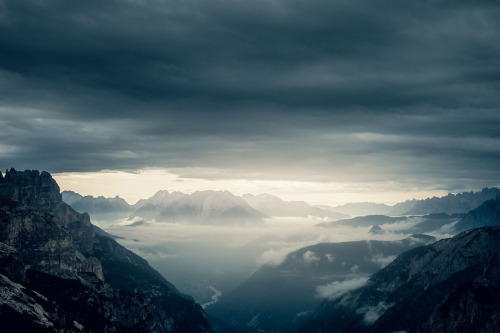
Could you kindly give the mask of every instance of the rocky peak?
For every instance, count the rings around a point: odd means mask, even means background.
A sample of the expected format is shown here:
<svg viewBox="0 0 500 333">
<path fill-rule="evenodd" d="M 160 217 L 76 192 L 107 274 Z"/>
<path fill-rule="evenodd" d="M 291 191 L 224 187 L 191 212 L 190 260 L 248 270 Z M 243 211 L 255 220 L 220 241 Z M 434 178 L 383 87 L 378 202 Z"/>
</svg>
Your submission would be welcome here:
<svg viewBox="0 0 500 333">
<path fill-rule="evenodd" d="M 77 250 L 88 256 L 93 254 L 93 246 L 95 235 L 88 213 L 81 214 L 75 211 L 68 205 L 62 201 L 62 197 L 59 186 L 49 173 L 45 171 L 41 172 L 34 170 L 17 171 L 12 168 L 8 170 L 0 183 L 0 194 L 8 197 L 15 201 L 35 210 L 53 215 L 57 220 L 60 225 L 68 230 L 73 238 Z"/>
<path fill-rule="evenodd" d="M 30 207 L 44 211 L 49 211 L 54 210 L 57 206 L 61 204 L 62 200 L 59 187 L 56 182 L 48 172 L 44 171 L 41 173 L 35 170 L 16 171 L 13 167 L 9 170 L 7 170 L 5 176 L 1 176 L 0 187 L 0 195 L 4 195 L 9 197 L 18 202 Z"/>
</svg>

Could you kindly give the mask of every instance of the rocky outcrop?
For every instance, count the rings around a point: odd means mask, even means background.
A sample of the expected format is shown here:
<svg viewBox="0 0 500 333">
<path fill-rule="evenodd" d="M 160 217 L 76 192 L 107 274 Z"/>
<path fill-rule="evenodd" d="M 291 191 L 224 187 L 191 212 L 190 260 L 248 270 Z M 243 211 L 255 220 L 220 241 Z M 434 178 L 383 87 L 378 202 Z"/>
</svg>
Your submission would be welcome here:
<svg viewBox="0 0 500 333">
<path fill-rule="evenodd" d="M 10 169 L 5 175 L 2 180 L 0 188 L 0 195 L 8 196 L 13 200 L 29 207 L 45 212 L 52 212 L 62 201 L 59 187 L 55 181 L 47 171 L 40 174 L 38 170 L 27 170 L 20 173 L 14 169 Z"/>
<path fill-rule="evenodd" d="M 20 260 L 31 268 L 46 273 L 69 278 L 75 277 L 74 273 L 87 272 L 93 273 L 102 280 L 104 279 L 100 262 L 94 256 L 85 256 L 75 247 L 74 238 L 68 230 L 60 226 L 57 219 L 52 215 L 29 208 L 5 196 L 0 196 L 0 241 L 20 251 Z"/>
<path fill-rule="evenodd" d="M 144 260 L 105 235 L 96 233 L 87 214 L 80 214 L 62 201 L 58 186 L 47 172 L 29 171 L 20 172 L 10 169 L 4 176 L 0 174 L 0 265 L 0 318 L 2 322 L 23 331 L 51 332 L 70 331 L 105 332 L 212 332 L 210 326 L 205 319 L 203 310 L 187 296 L 183 295 Z"/>
<path fill-rule="evenodd" d="M 500 227 L 485 227 L 464 232 L 450 239 L 443 240 L 430 245 L 405 252 L 385 268 L 374 274 L 364 286 L 333 300 L 323 302 L 312 317 L 310 321 L 303 326 L 302 332 L 469 332 L 497 332 L 500 324 L 500 298 L 494 293 L 500 289 Z"/>
<path fill-rule="evenodd" d="M 8 197 L 15 201 L 40 212 L 50 214 L 54 216 L 60 226 L 67 229 L 73 238 L 76 249 L 85 255 L 91 255 L 93 246 L 94 234 L 90 218 L 88 214 L 81 214 L 73 210 L 70 206 L 63 202 L 59 187 L 56 182 L 48 172 L 40 172 L 36 170 L 16 171 L 15 169 L 11 169 L 6 172 L 0 185 L 0 194 Z"/>
</svg>

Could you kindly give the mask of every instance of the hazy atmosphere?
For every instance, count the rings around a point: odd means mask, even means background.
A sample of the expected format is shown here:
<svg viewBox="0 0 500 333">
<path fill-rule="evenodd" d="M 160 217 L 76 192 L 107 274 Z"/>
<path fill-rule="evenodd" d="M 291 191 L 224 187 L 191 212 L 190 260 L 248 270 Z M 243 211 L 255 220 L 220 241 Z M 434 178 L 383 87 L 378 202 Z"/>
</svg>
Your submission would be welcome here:
<svg viewBox="0 0 500 333">
<path fill-rule="evenodd" d="M 500 214 L 500 1 L 294 0 L 0 0 L 0 259 L 9 264 L 0 268 L 0 321 L 16 322 L 20 331 L 122 331 L 184 333 L 330 332 L 336 324 L 342 332 L 444 332 L 443 327 L 459 332 L 484 324 L 488 333 L 500 331 Z M 470 313 L 460 313 L 463 304 L 472 304 Z"/>
<path fill-rule="evenodd" d="M 499 184 L 500 144 L 499 133 L 500 9 L 497 1 L 452 1 L 408 3 L 397 1 L 200 1 L 0 1 L 0 166 L 19 169 L 36 168 L 54 173 L 62 188 L 95 195 L 120 195 L 132 203 L 163 188 L 192 192 L 198 189 L 228 189 L 238 194 L 272 192 L 288 199 L 324 204 L 366 201 L 393 203 L 414 197 L 422 198 Z M 119 176 L 107 177 L 105 189 L 89 190 L 86 185 L 106 182 L 96 173 L 105 170 Z M 131 179 L 152 172 L 163 176 Z"/>
</svg>

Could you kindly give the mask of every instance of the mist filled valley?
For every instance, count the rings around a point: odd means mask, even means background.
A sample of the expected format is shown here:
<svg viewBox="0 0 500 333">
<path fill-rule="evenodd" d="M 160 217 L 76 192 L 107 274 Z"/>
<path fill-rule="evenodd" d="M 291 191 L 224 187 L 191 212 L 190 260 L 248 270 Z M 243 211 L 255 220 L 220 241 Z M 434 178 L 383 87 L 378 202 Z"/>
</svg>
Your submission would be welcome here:
<svg viewBox="0 0 500 333">
<path fill-rule="evenodd" d="M 238 330 L 250 332 L 296 332 L 308 321 L 323 301 L 337 299 L 348 292 L 362 287 L 374 273 L 387 266 L 402 253 L 414 248 L 434 243 L 440 239 L 449 238 L 467 229 L 499 224 L 499 189 L 486 188 L 479 192 L 467 192 L 422 200 L 409 200 L 392 206 L 363 203 L 353 203 L 336 207 L 310 205 L 304 202 L 286 201 L 271 195 L 250 195 L 236 196 L 227 191 L 198 191 L 190 195 L 178 192 L 159 191 L 151 198 L 140 200 L 132 206 L 119 197 L 111 198 L 85 196 L 69 191 L 62 192 L 62 198 L 80 212 L 88 210 L 98 218 L 92 222 L 119 243 L 144 258 L 183 293 L 190 295 L 203 307 L 213 325 L 221 332 Z M 362 215 L 348 215 L 357 213 L 356 208 Z"/>
<path fill-rule="evenodd" d="M 87 0 L 0 0 L 0 332 L 24 333 L 413 333 L 500 333 L 500 1 L 290 0 Z"/>
</svg>

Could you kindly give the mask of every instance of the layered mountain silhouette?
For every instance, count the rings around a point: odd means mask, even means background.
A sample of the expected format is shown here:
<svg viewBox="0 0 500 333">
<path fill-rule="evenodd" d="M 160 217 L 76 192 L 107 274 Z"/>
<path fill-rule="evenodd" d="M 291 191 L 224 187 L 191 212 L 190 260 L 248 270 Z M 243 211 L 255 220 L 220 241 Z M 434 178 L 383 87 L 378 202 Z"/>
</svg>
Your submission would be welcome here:
<svg viewBox="0 0 500 333">
<path fill-rule="evenodd" d="M 473 191 L 454 194 L 449 193 L 447 196 L 429 198 L 422 200 L 413 199 L 398 203 L 392 206 L 383 204 L 367 203 L 349 203 L 344 205 L 332 207 L 326 206 L 320 206 L 320 208 L 353 216 L 380 215 L 394 216 L 411 215 L 425 215 L 441 213 L 445 213 L 449 215 L 455 214 L 466 213 L 476 208 L 484 202 L 495 198 L 500 195 L 500 189 L 494 187 L 489 189 L 487 187 L 478 192 Z"/>
<path fill-rule="evenodd" d="M 288 254 L 284 262 L 275 267 L 264 266 L 231 293 L 222 296 L 218 302 L 206 308 L 207 313 L 221 319 L 235 328 L 247 332 L 296 332 L 325 297 L 363 284 L 370 275 L 389 263 L 402 252 L 435 241 L 433 237 L 422 235 L 416 235 L 399 241 L 363 241 L 336 243 L 324 243 L 306 247 Z"/>
<path fill-rule="evenodd" d="M 321 218 L 327 218 L 331 220 L 336 220 L 348 217 L 348 215 L 317 207 L 308 204 L 302 201 L 285 201 L 276 196 L 268 194 L 258 194 L 260 195 L 244 194 L 242 197 L 248 204 L 257 210 L 269 216 L 278 217 L 307 217 L 311 216 Z"/>
<path fill-rule="evenodd" d="M 80 212 L 87 212 L 96 219 L 106 221 L 129 217 L 130 219 L 139 218 L 161 222 L 173 222 L 214 225 L 236 225 L 261 223 L 267 215 L 251 207 L 247 202 L 227 191 L 197 191 L 191 194 L 161 190 L 148 199 L 141 199 L 134 205 L 129 205 L 121 197 L 109 198 L 88 196 L 84 197 L 72 191 L 66 191 L 62 193 L 64 201 Z"/>
<path fill-rule="evenodd" d="M 449 194 L 446 196 L 438 198 L 439 197 L 430 198 L 423 200 L 418 200 L 412 208 L 404 213 L 406 215 L 419 215 L 441 213 L 451 214 L 462 213 L 466 213 L 476 208 L 486 201 L 500 197 L 500 189 L 496 188 L 484 188 L 479 192 L 466 192 L 455 194 Z"/>
<path fill-rule="evenodd" d="M 381 215 L 371 215 L 339 220 L 340 221 L 324 222 L 317 225 L 321 227 L 330 228 L 339 226 L 364 227 L 379 227 L 374 230 L 378 233 L 384 232 L 380 225 L 388 225 L 398 223 L 416 221 L 409 229 L 403 228 L 397 231 L 407 233 L 429 233 L 442 231 L 443 228 L 446 228 L 447 233 L 454 234 L 470 229 L 488 226 L 493 226 L 500 225 L 500 198 L 484 201 L 480 206 L 466 213 L 449 215 L 445 213 L 432 214 L 421 216 L 405 216 L 393 217 Z"/>
<path fill-rule="evenodd" d="M 318 226 L 325 227 L 345 226 L 356 227 L 362 227 L 377 226 L 385 224 L 390 224 L 407 221 L 407 217 L 393 217 L 382 215 L 368 215 L 366 216 L 362 216 L 330 222 L 326 222 L 318 224 Z"/>
<path fill-rule="evenodd" d="M 3 328 L 13 332 L 213 332 L 201 308 L 189 296 L 183 295 L 144 260 L 102 233 L 96 233 L 87 214 L 80 214 L 62 201 L 58 185 L 47 172 L 27 171 L 19 172 L 11 168 L 4 176 L 0 173 L 0 315 Z"/>
<path fill-rule="evenodd" d="M 148 199 L 138 201 L 134 208 L 134 212 L 131 216 L 137 216 L 148 219 L 154 219 L 158 221 L 177 222 L 185 222 L 199 224 L 251 224 L 262 222 L 266 215 L 249 206 L 247 202 L 227 191 L 197 191 L 189 195 L 179 192 L 158 191 L 154 196 Z"/>
<path fill-rule="evenodd" d="M 393 207 L 385 204 L 380 204 L 368 202 L 361 202 L 359 203 L 349 203 L 333 207 L 326 205 L 318 205 L 318 207 L 322 209 L 340 213 L 350 216 L 380 215 L 387 215 Z"/>
<path fill-rule="evenodd" d="M 442 213 L 449 215 L 466 213 L 476 208 L 484 202 L 500 196 L 500 190 L 496 188 L 485 188 L 480 192 L 467 192 L 422 200 L 408 200 L 392 206 L 370 203 L 351 203 L 336 207 L 324 206 L 313 206 L 301 201 L 285 201 L 276 196 L 267 194 L 254 195 L 248 194 L 238 197 L 227 191 L 198 191 L 192 194 L 187 194 L 179 192 L 158 191 L 155 195 L 147 199 L 143 199 L 132 205 L 128 204 L 125 200 L 119 197 L 110 198 L 86 196 L 70 191 L 62 192 L 63 200 L 80 213 L 89 213 L 92 218 L 102 222 L 120 219 L 139 217 L 149 220 L 155 219 L 156 221 L 214 225 L 236 225 L 261 223 L 265 217 L 314 217 L 327 219 L 331 221 L 344 220 L 342 223 L 361 226 L 378 225 L 383 224 L 382 219 L 412 215 L 434 215 Z M 349 216 L 357 216 L 351 221 Z M 370 224 L 370 219 L 375 222 Z"/>
<path fill-rule="evenodd" d="M 301 332 L 500 332 L 500 226 L 468 230 L 452 238 L 439 241 L 431 245 L 417 248 L 403 253 L 389 265 L 372 276 L 363 287 L 326 300 L 321 304 L 307 323 L 302 327 Z"/>
<path fill-rule="evenodd" d="M 133 206 L 129 205 L 125 200 L 117 196 L 113 198 L 106 198 L 102 196 L 96 197 L 98 198 L 88 195 L 84 196 L 72 191 L 62 191 L 62 200 L 71 206 L 75 211 L 83 213 L 87 213 L 91 216 L 93 220 L 112 220 L 126 218 L 133 211 Z"/>
</svg>

